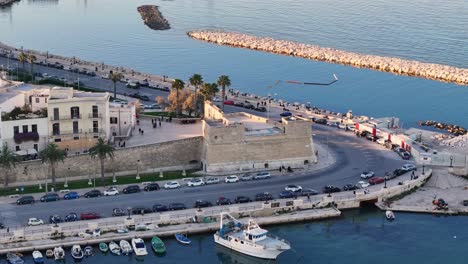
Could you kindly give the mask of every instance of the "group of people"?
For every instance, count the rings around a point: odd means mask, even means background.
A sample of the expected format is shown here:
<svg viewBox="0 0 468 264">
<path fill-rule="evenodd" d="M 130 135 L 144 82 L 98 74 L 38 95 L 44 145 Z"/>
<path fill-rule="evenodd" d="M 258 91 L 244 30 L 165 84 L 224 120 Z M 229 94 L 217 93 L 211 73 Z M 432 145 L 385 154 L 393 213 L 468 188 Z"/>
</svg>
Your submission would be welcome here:
<svg viewBox="0 0 468 264">
<path fill-rule="evenodd" d="M 162 126 L 161 122 L 161 118 L 156 118 L 158 119 L 151 119 L 152 124 L 153 128 L 157 128 L 158 125 L 158 123 L 160 128 Z"/>
</svg>

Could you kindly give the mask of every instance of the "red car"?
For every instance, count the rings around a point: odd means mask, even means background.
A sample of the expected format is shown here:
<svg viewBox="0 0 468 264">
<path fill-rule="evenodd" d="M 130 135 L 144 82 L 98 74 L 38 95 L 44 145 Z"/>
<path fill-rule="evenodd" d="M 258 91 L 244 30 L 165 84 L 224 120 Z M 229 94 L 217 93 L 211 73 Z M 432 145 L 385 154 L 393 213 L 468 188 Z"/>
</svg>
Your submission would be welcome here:
<svg viewBox="0 0 468 264">
<path fill-rule="evenodd" d="M 224 103 L 226 105 L 234 105 L 234 101 L 230 100 L 225 100 Z"/>
<path fill-rule="evenodd" d="M 83 220 L 89 220 L 98 219 L 102 217 L 97 213 L 91 212 L 90 212 L 83 212 L 82 214 L 81 212 L 80 219 Z"/>
<path fill-rule="evenodd" d="M 371 178 L 368 182 L 369 184 L 374 185 L 379 184 L 384 182 L 386 180 L 382 177 L 373 177 L 375 178 Z"/>
</svg>

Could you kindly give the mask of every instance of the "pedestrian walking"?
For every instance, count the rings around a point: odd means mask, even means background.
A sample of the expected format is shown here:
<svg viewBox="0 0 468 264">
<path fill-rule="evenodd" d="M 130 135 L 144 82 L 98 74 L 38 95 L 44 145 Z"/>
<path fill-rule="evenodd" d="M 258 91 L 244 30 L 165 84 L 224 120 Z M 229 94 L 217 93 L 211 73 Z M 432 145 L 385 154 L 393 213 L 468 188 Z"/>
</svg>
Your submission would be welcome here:
<svg viewBox="0 0 468 264">
<path fill-rule="evenodd" d="M 159 119 L 159 125 L 161 128 L 161 119 Z"/>
<path fill-rule="evenodd" d="M 307 197 L 308 201 L 310 201 L 310 194 L 308 192 Z"/>
</svg>

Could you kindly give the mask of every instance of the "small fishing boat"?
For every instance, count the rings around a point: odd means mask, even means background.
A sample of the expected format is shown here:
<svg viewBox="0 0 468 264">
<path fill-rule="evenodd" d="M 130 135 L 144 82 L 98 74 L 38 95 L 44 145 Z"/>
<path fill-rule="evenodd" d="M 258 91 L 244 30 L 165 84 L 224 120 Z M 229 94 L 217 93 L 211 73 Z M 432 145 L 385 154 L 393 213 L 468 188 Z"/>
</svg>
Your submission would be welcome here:
<svg viewBox="0 0 468 264">
<path fill-rule="evenodd" d="M 103 242 L 102 242 L 100 243 L 99 244 L 99 248 L 101 252 L 106 253 L 109 251 L 109 248 L 107 244 Z"/>
<path fill-rule="evenodd" d="M 41 252 L 36 250 L 37 251 L 33 251 L 32 254 L 33 259 L 34 263 L 39 264 L 44 263 L 44 259 L 42 254 Z"/>
<path fill-rule="evenodd" d="M 80 245 L 73 245 L 72 249 L 71 250 L 71 254 L 73 258 L 73 259 L 78 260 L 82 260 L 84 257 L 84 252 L 82 250 Z"/>
<path fill-rule="evenodd" d="M 152 248 L 154 252 L 158 254 L 162 254 L 166 252 L 165 244 L 164 243 L 158 236 L 154 236 L 151 241 Z"/>
<path fill-rule="evenodd" d="M 189 240 L 187 236 L 183 234 L 175 234 L 175 237 L 178 242 L 182 244 L 187 245 L 191 244 L 191 240 Z"/>
<path fill-rule="evenodd" d="M 90 256 L 94 255 L 93 247 L 89 245 L 85 247 L 84 250 L 84 255 L 86 256 Z"/>
<path fill-rule="evenodd" d="M 24 260 L 21 258 L 19 254 L 13 253 L 7 253 L 7 259 L 8 263 L 13 264 L 24 264 Z"/>
<path fill-rule="evenodd" d="M 128 255 L 132 253 L 132 248 L 129 242 L 125 240 L 121 240 L 119 243 L 120 249 L 121 247 L 122 254 Z"/>
<path fill-rule="evenodd" d="M 120 255 L 121 254 L 121 250 L 118 244 L 113 241 L 112 240 L 109 244 L 109 249 L 111 252 L 112 253 L 116 255 Z"/>
<path fill-rule="evenodd" d="M 55 260 L 63 260 L 65 257 L 65 252 L 62 247 L 55 247 L 54 250 L 54 256 Z"/>
<path fill-rule="evenodd" d="M 120 234 L 127 233 L 130 231 L 126 228 L 122 228 L 124 229 L 118 229 L 116 232 Z"/>
<path fill-rule="evenodd" d="M 145 243 L 144 243 L 143 239 L 139 238 L 133 238 L 131 241 L 133 249 L 133 252 L 134 250 L 136 256 L 144 256 L 148 254 Z"/>
<path fill-rule="evenodd" d="M 46 257 L 49 258 L 53 258 L 54 257 L 54 253 L 53 249 L 47 249 L 46 252 Z"/>
<path fill-rule="evenodd" d="M 389 211 L 386 211 L 385 215 L 387 219 L 387 220 L 392 221 L 395 219 L 395 215 L 394 215 L 393 211 L 387 210 Z"/>
</svg>

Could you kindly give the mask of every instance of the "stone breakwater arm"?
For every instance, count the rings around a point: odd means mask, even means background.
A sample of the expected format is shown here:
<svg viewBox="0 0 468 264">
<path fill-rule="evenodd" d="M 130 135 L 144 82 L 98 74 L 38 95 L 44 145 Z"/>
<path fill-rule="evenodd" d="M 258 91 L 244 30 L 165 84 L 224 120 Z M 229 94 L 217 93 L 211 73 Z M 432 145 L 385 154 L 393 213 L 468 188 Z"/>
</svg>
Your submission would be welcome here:
<svg viewBox="0 0 468 264">
<path fill-rule="evenodd" d="M 0 7 L 7 6 L 15 2 L 20 1 L 18 0 L 0 0 Z"/>
<path fill-rule="evenodd" d="M 218 44 L 263 51 L 273 53 L 300 57 L 315 60 L 323 61 L 364 68 L 393 73 L 395 74 L 413 76 L 435 80 L 455 83 L 463 85 L 468 85 L 468 69 L 438 64 L 421 62 L 412 60 L 363 54 L 344 51 L 307 44 L 284 40 L 279 40 L 271 38 L 259 37 L 233 32 L 203 30 L 201 31 L 193 31 L 187 32 L 188 36 L 195 39 Z"/>
<path fill-rule="evenodd" d="M 152 5 L 144 5 L 137 8 L 137 9 L 141 16 L 145 24 L 150 28 L 154 30 L 165 30 L 170 29 L 170 25 L 168 21 L 164 18 L 158 8 L 158 6 Z"/>
</svg>

